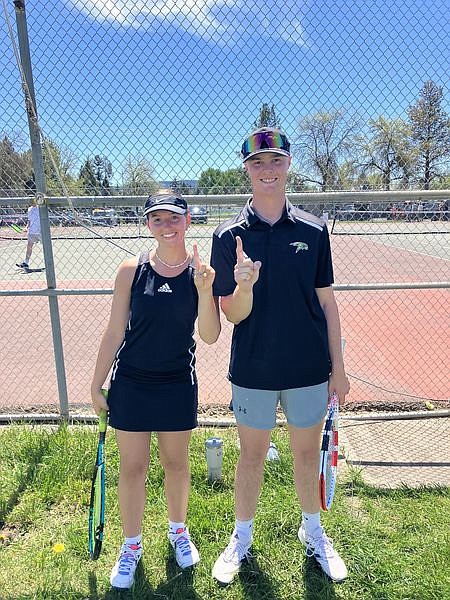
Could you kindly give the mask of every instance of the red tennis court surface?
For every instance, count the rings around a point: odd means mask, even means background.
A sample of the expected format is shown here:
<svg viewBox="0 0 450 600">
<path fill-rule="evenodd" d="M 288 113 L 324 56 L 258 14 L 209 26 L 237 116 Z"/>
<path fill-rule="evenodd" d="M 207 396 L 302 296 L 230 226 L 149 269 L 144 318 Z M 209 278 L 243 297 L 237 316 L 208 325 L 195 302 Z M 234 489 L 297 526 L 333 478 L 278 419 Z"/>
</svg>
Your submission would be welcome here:
<svg viewBox="0 0 450 600">
<path fill-rule="evenodd" d="M 346 368 L 351 376 L 352 389 L 347 399 L 351 402 L 379 402 L 408 400 L 396 394 L 387 393 L 370 384 L 390 390 L 427 398 L 448 399 L 448 381 L 449 349 L 442 331 L 448 318 L 446 303 L 449 295 L 447 290 L 406 290 L 377 292 L 337 292 L 341 314 L 343 333 L 346 339 Z M 47 297 L 33 297 L 33 314 L 29 311 L 30 297 L 2 298 L 2 337 L 7 351 L 2 358 L 2 371 L 6 380 L 2 386 L 1 411 L 9 410 L 57 406 L 57 391 Z M 70 404 L 78 406 L 89 403 L 89 385 L 100 337 L 108 319 L 111 296 L 64 296 L 59 299 L 68 387 Z M 199 342 L 197 368 L 200 385 L 200 401 L 202 406 L 228 405 L 230 397 L 229 383 L 226 379 L 231 332 L 231 326 L 224 321 L 222 334 L 216 344 L 209 347 Z"/>
<path fill-rule="evenodd" d="M 448 368 L 450 361 L 448 338 L 449 289 L 424 289 L 415 290 L 335 292 L 341 316 L 343 334 L 347 342 L 345 358 L 352 388 L 347 400 L 353 404 L 375 403 L 382 406 L 392 403 L 404 405 L 418 397 L 448 400 Z M 44 412 L 57 410 L 58 398 L 47 297 L 1 297 L 0 329 L 3 343 L 0 379 L 2 392 L 0 407 L 1 412 L 21 412 L 25 410 Z M 448 262 L 443 258 L 357 236 L 332 236 L 336 283 L 419 282 L 448 280 Z M 108 320 L 111 295 L 59 296 L 60 311 L 69 400 L 72 412 L 89 408 L 90 399 L 89 386 L 100 338 Z M 223 330 L 218 342 L 211 347 L 198 343 L 197 370 L 199 379 L 200 403 L 203 408 L 226 406 L 230 399 L 230 387 L 226 378 L 232 327 L 222 318 Z M 58 279 L 58 288 L 111 288 L 112 280 L 76 280 Z M 37 289 L 45 287 L 45 280 L 40 277 L 1 282 L 4 289 Z M 443 243 L 447 236 L 438 236 Z"/>
</svg>

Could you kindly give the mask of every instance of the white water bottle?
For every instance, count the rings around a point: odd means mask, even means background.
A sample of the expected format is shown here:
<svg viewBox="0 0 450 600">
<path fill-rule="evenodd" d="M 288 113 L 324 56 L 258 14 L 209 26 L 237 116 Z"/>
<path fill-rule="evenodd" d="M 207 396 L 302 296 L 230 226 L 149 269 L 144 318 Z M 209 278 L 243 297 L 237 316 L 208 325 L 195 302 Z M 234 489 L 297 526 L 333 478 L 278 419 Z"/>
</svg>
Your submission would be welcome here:
<svg viewBox="0 0 450 600">
<path fill-rule="evenodd" d="M 205 444 L 206 450 L 206 455 L 208 474 L 208 479 L 211 481 L 220 480 L 222 477 L 223 444 L 223 442 L 221 438 L 214 437 L 206 440 Z"/>
<path fill-rule="evenodd" d="M 270 442 L 269 448 L 267 452 L 266 459 L 269 460 L 279 460 L 279 456 L 277 448 L 275 444 L 276 443 Z"/>
</svg>

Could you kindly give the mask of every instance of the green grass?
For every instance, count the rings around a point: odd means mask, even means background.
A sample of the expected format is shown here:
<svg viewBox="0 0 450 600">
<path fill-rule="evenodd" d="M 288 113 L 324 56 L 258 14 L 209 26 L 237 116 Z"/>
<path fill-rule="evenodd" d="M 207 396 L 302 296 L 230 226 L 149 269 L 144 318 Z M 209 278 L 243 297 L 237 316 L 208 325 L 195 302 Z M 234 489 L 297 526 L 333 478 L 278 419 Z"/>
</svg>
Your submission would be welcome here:
<svg viewBox="0 0 450 600">
<path fill-rule="evenodd" d="M 336 586 L 325 577 L 312 559 L 306 559 L 296 536 L 299 520 L 299 509 L 293 486 L 288 439 L 284 428 L 273 433 L 282 460 L 266 464 L 265 480 L 256 518 L 253 560 L 231 586 L 220 588 L 210 577 L 214 560 L 226 544 L 233 525 L 233 486 L 234 468 L 238 455 L 235 430 L 197 430 L 191 442 L 192 487 L 188 522 L 203 559 L 193 572 L 182 572 L 176 566 L 166 538 L 166 513 L 163 490 L 163 474 L 158 462 L 156 444 L 152 444 L 151 464 L 148 477 L 148 498 L 143 529 L 145 553 L 132 591 L 120 593 L 110 589 L 109 574 L 121 541 L 116 489 L 118 474 L 118 455 L 113 433 L 109 430 L 107 440 L 107 519 L 103 551 L 97 563 L 90 561 L 87 554 L 87 523 L 91 473 L 96 444 L 96 433 L 87 427 L 48 428 L 17 425 L 0 429 L 0 600 L 75 600 L 124 598 L 166 600 L 295 600 L 304 598 L 310 600 L 354 599 L 363 600 L 442 600 L 450 588 L 448 572 L 448 517 L 450 506 L 448 489 L 403 489 L 392 491 L 367 487 L 357 471 L 349 471 L 341 481 L 332 511 L 323 515 L 324 526 L 348 564 L 349 579 Z M 220 435 L 224 441 L 224 477 L 222 482 L 211 484 L 207 481 L 203 442 L 211 435 Z M 57 555 L 52 548 L 56 542 L 64 543 L 65 551 Z"/>
</svg>

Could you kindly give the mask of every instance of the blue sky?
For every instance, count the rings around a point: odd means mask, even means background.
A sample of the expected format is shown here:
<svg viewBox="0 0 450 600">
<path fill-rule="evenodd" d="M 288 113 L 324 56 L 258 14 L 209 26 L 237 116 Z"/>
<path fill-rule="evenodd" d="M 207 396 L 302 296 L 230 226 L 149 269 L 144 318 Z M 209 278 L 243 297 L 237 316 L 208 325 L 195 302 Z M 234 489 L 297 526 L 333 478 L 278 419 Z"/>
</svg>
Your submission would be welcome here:
<svg viewBox="0 0 450 600">
<path fill-rule="evenodd" d="M 153 166 L 156 179 L 195 179 L 208 167 L 224 169 L 240 165 L 237 155 L 242 137 L 251 129 L 263 102 L 273 103 L 284 128 L 294 142 L 299 118 L 318 111 L 340 108 L 359 114 L 364 121 L 378 116 L 405 117 L 407 107 L 414 103 L 425 80 L 430 79 L 444 87 L 445 107 L 450 113 L 448 4 L 446 0 L 412 0 L 401 2 L 333 0 L 300 1 L 242 0 L 174 0 L 146 2 L 142 0 L 46 0 L 27 0 L 26 8 L 40 123 L 46 135 L 70 148 L 80 161 L 87 155 L 104 154 L 112 160 L 116 181 L 120 181 L 121 164 L 126 156 L 145 156 Z M 0 75 L 0 132 L 20 132 L 25 141 L 28 135 L 22 93 L 3 14 L 0 20 L 0 54 L 3 60 Z M 7 6 L 15 34 L 14 6 L 10 0 Z"/>
</svg>

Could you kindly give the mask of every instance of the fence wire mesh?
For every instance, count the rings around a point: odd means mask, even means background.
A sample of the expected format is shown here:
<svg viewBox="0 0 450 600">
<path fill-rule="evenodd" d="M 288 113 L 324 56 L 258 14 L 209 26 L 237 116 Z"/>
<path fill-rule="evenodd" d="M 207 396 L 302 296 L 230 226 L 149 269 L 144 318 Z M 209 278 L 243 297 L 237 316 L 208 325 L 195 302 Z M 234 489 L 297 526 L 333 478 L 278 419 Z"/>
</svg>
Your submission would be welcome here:
<svg viewBox="0 0 450 600">
<path fill-rule="evenodd" d="M 203 258 L 208 258 L 213 228 L 238 210 L 251 188 L 238 156 L 241 139 L 257 125 L 281 126 L 293 143 L 293 161 L 287 185 L 290 201 L 328 220 L 334 259 L 337 295 L 347 347 L 346 362 L 352 385 L 348 406 L 355 411 L 448 408 L 448 364 L 450 129 L 448 89 L 448 7 L 445 1 L 365 2 L 216 2 L 100 3 L 87 0 L 51 0 L 45 3 L 27 2 L 26 14 L 43 156 L 48 211 L 64 352 L 64 367 L 71 413 L 89 409 L 89 383 L 101 334 L 108 319 L 114 275 L 121 260 L 150 244 L 141 214 L 142 202 L 150 192 L 169 188 L 187 196 L 193 217 L 187 245 L 197 240 Z M 25 256 L 27 208 L 36 190 L 16 31 L 17 13 L 26 3 L 3 1 L 1 22 L 0 179 L 1 320 L 3 365 L 0 375 L 2 412 L 58 412 L 58 388 L 48 301 L 48 281 L 41 246 L 34 248 L 29 272 L 14 268 Z M 220 339 L 213 347 L 198 346 L 201 408 L 207 413 L 228 405 L 230 392 L 226 378 L 231 329 L 225 322 Z"/>
</svg>

